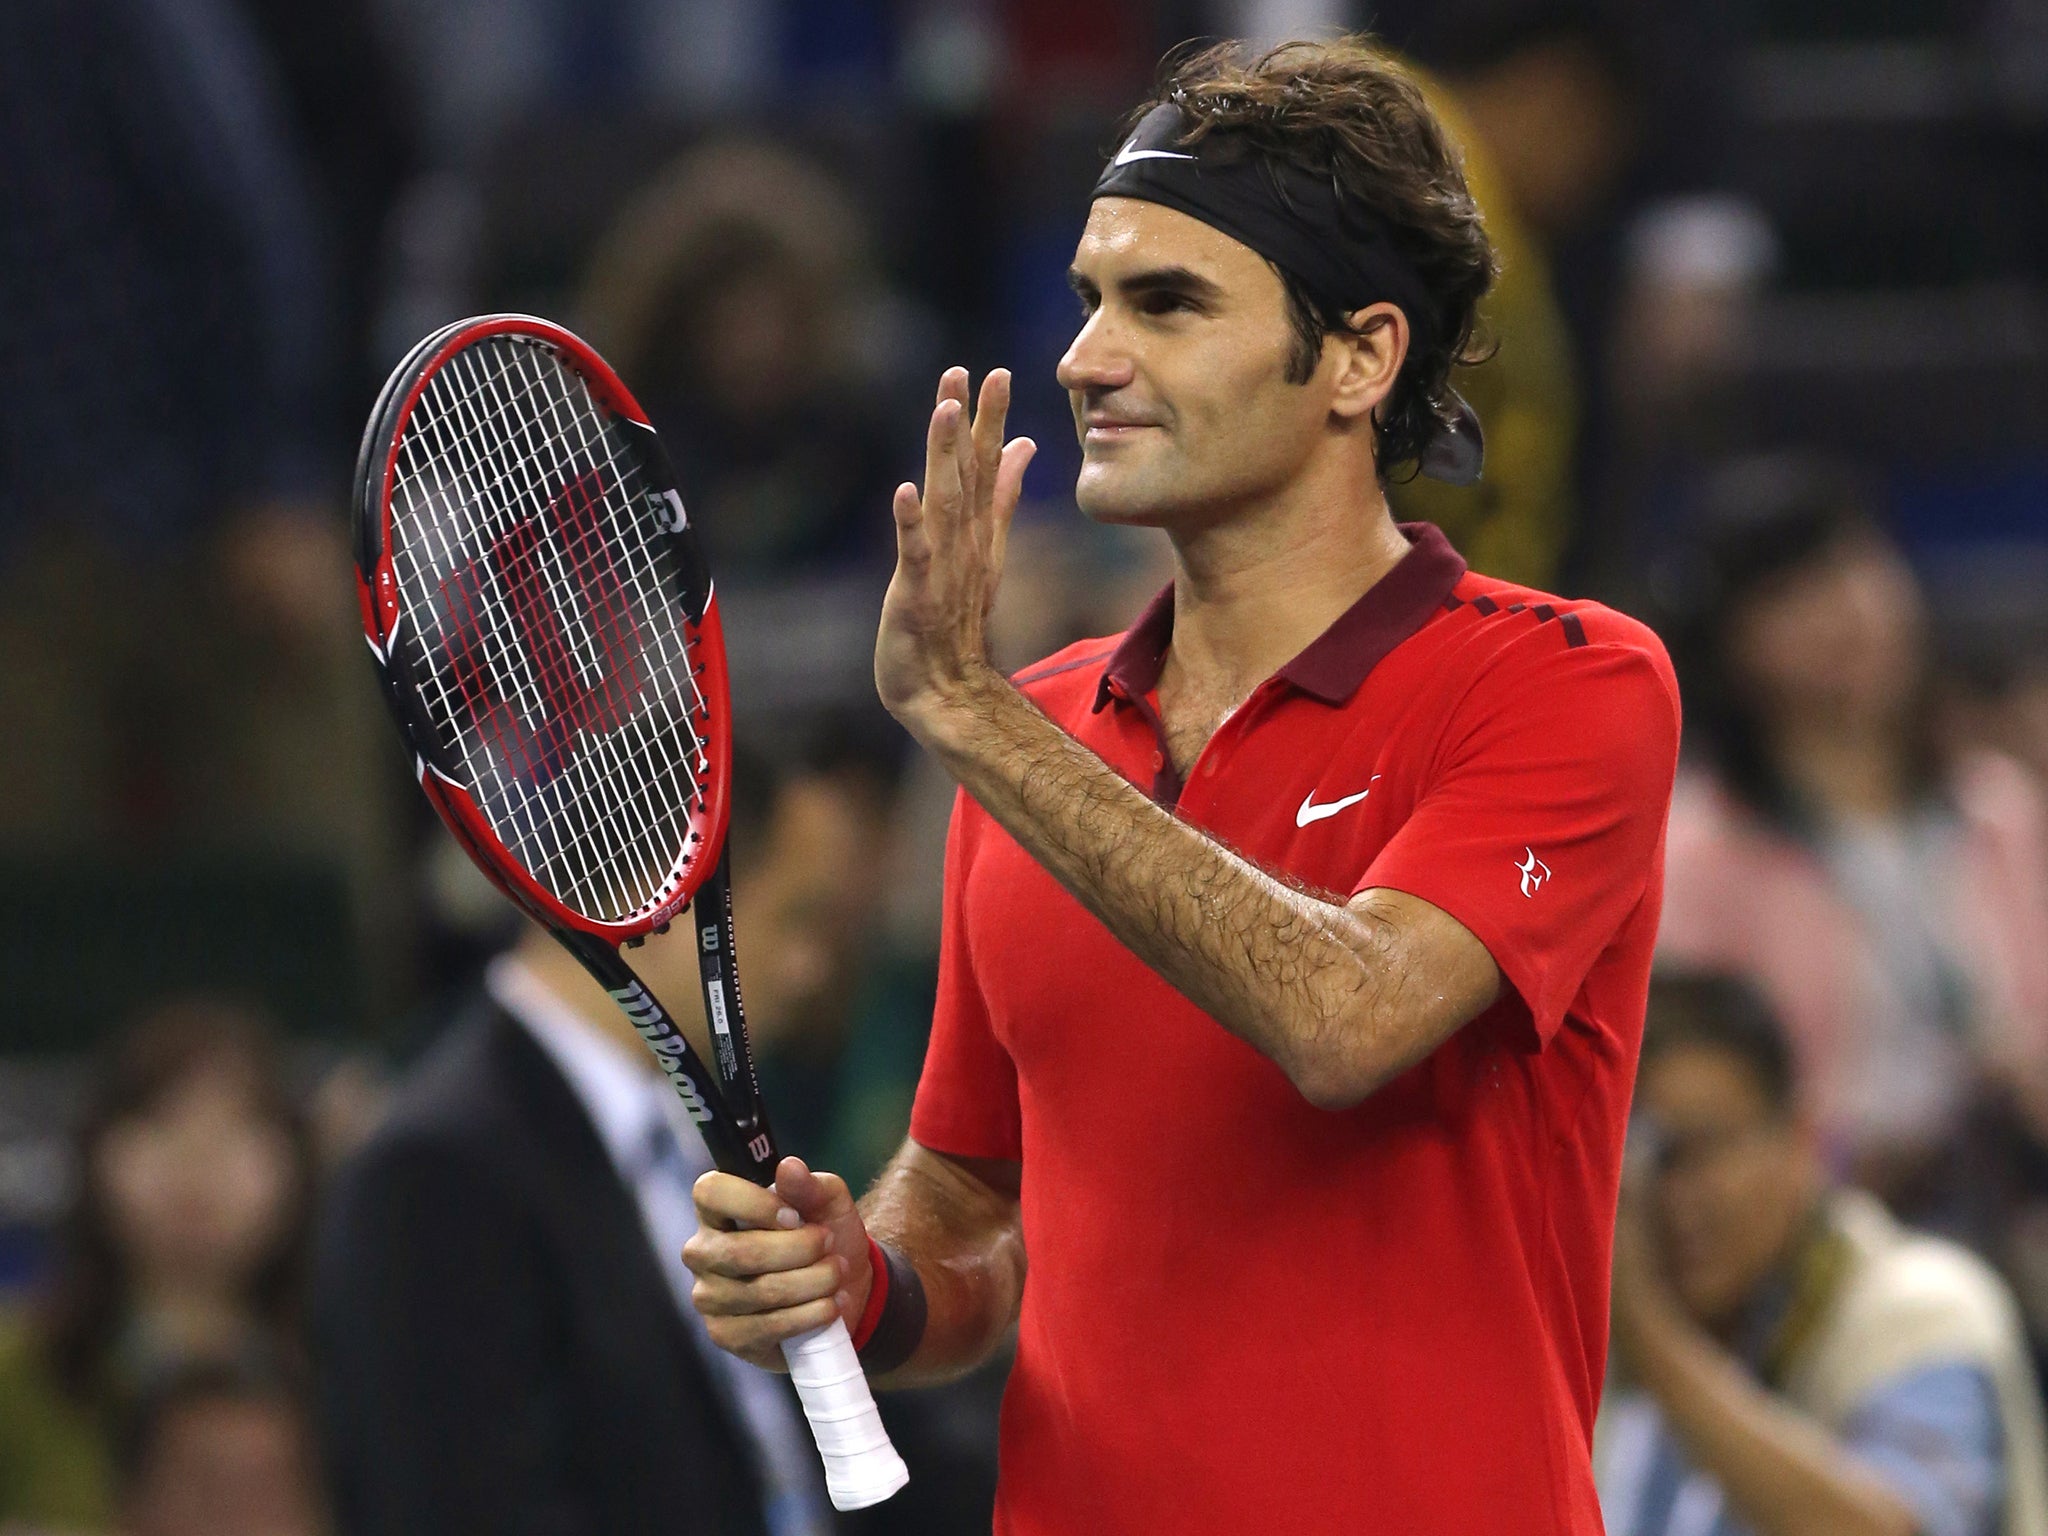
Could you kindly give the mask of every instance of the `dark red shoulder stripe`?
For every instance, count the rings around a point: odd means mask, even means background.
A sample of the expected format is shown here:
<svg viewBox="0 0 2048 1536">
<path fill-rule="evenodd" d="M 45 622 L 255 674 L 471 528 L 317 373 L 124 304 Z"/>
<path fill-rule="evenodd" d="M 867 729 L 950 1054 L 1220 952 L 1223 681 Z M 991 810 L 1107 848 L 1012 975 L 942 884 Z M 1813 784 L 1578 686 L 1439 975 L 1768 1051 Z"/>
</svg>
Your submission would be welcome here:
<svg viewBox="0 0 2048 1536">
<path fill-rule="evenodd" d="M 1011 679 L 1013 685 L 1021 687 L 1077 669 L 1104 661 L 1114 653 L 1114 646 L 1100 652 L 1070 660 L 1066 662 L 1015 675 Z"/>
<path fill-rule="evenodd" d="M 1528 604 L 1517 601 L 1503 609 L 1492 597 L 1482 594 L 1470 600 L 1470 605 L 1480 614 L 1490 616 L 1500 613 L 1518 615 L 1526 611 L 1532 613 L 1540 624 L 1558 621 L 1569 648 L 1578 648 L 1588 643 L 1581 620 L 1573 613 L 1561 613 L 1551 603 Z M 1452 611 L 1466 605 L 1466 601 L 1453 594 L 1445 599 L 1444 608 Z"/>
</svg>

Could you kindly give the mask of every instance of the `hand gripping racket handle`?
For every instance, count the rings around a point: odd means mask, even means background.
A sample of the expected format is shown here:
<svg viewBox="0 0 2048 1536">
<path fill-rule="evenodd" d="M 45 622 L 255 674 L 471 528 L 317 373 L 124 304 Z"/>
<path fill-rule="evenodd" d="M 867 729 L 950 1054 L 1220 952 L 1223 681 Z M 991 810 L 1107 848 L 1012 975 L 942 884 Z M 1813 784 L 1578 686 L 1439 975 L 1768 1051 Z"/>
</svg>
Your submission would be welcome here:
<svg viewBox="0 0 2048 1536">
<path fill-rule="evenodd" d="M 828 1493 L 835 1510 L 846 1511 L 864 1508 L 887 1499 L 908 1483 L 908 1470 L 888 1438 L 843 1318 L 785 1341 L 782 1349 L 824 1465 Z"/>
</svg>

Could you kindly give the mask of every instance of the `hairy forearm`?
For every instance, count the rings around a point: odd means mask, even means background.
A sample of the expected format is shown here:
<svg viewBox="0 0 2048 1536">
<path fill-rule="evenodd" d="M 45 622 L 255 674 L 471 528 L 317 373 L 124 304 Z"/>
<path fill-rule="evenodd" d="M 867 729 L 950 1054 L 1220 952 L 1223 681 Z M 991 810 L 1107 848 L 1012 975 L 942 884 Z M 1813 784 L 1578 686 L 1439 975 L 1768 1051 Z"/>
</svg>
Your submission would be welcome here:
<svg viewBox="0 0 2048 1536">
<path fill-rule="evenodd" d="M 920 1344 L 905 1365 L 876 1380 L 886 1386 L 932 1385 L 958 1376 L 989 1358 L 1016 1318 L 1024 1284 L 1025 1256 L 1015 1191 L 997 1188 L 963 1164 L 909 1143 L 898 1153 L 859 1204 L 870 1235 L 914 1264 L 926 1295 L 927 1319 Z"/>
<path fill-rule="evenodd" d="M 1311 1101 L 1335 1107 L 1354 1102 L 1411 1063 L 1392 1022 L 1425 1006 L 1418 971 L 1405 962 L 1399 930 L 1366 900 L 1350 907 L 1294 888 L 1158 805 L 1052 722 L 1005 681 L 991 674 L 963 689 L 943 724 L 922 736 L 927 746 L 1004 829 L 1139 958 L 1227 1029 L 1272 1059 Z"/>
<path fill-rule="evenodd" d="M 1821 1425 L 1756 1385 L 1724 1351 L 1682 1318 L 1671 1317 L 1642 1328 L 1630 1342 L 1630 1361 L 1697 1465 L 1720 1484 L 1731 1504 L 1762 1536 L 1912 1536 L 1917 1523 L 1909 1508 L 1885 1485 L 1846 1455 Z"/>
</svg>

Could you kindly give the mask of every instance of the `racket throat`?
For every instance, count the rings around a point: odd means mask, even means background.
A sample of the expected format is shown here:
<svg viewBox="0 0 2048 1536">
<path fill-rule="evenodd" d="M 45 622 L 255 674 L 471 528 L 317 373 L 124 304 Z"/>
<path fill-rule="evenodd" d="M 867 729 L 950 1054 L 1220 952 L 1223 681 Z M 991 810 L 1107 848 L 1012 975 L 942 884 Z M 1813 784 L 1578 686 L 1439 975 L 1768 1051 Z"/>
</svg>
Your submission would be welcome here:
<svg viewBox="0 0 2048 1536">
<path fill-rule="evenodd" d="M 555 935 L 609 995 L 636 1030 L 665 1075 L 718 1167 L 764 1185 L 771 1183 L 777 1155 L 775 1143 L 757 1103 L 745 1103 L 745 1113 L 733 1114 L 733 1105 L 709 1077 L 673 1016 L 606 941 L 571 930 L 557 930 Z"/>
<path fill-rule="evenodd" d="M 743 1131 L 751 1155 L 766 1159 L 771 1170 L 775 1156 L 773 1136 L 768 1124 L 746 1025 L 735 950 L 728 849 L 722 849 L 716 868 L 695 895 L 690 909 L 713 1055 L 722 1097 Z"/>
</svg>

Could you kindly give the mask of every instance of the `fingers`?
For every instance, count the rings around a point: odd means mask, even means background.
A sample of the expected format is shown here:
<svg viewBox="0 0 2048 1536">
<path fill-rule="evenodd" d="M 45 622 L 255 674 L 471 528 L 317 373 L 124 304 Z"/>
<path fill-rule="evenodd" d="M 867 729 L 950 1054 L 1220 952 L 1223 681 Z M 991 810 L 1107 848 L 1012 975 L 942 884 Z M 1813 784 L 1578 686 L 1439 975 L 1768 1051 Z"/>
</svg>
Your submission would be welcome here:
<svg viewBox="0 0 2048 1536">
<path fill-rule="evenodd" d="M 961 444 L 966 434 L 962 430 L 968 422 L 971 378 L 965 367 L 954 367 L 946 370 L 941 376 L 936 404 L 941 408 L 949 401 L 957 404 L 959 411 L 955 436 L 949 450 L 953 453 L 961 483 L 963 504 L 971 513 L 975 488 L 973 482 L 975 467 L 971 457 L 961 452 Z"/>
<path fill-rule="evenodd" d="M 1003 436 L 1011 395 L 1011 375 L 1007 369 L 995 369 L 985 376 L 972 424 L 970 454 L 973 465 L 973 494 L 969 512 L 983 523 L 984 542 L 989 537 L 986 523 L 997 483 L 999 462 L 1003 449 Z"/>
<path fill-rule="evenodd" d="M 928 536 L 936 544 L 943 544 L 960 520 L 966 492 L 958 443 L 965 404 L 943 393 L 929 422 L 922 504 L 928 527 Z"/>
<path fill-rule="evenodd" d="M 696 1179 L 692 1192 L 700 1226 L 726 1232 L 749 1228 L 793 1228 L 802 1225 L 802 1218 L 787 1206 L 774 1190 L 763 1188 L 735 1175 L 712 1170 Z"/>
<path fill-rule="evenodd" d="M 966 368 L 953 367 L 941 374 L 928 436 L 924 502 L 927 508 L 944 514 L 949 534 L 962 518 L 979 524 L 989 515 L 1005 445 L 1003 435 L 1011 402 L 1012 376 L 1008 369 L 994 369 L 983 378 L 977 403 L 970 416 L 968 408 L 970 377 Z"/>
<path fill-rule="evenodd" d="M 700 1229 L 685 1246 L 683 1255 L 686 1266 L 700 1276 L 716 1275 L 734 1279 L 746 1279 L 793 1270 L 818 1262 L 832 1251 L 831 1235 L 823 1226 L 811 1225 L 792 1231 L 752 1231 L 723 1233 Z"/>
<path fill-rule="evenodd" d="M 716 1346 L 767 1370 L 787 1371 L 780 1347 L 788 1339 L 821 1327 L 843 1315 L 837 1302 L 829 1298 L 782 1311 L 743 1317 L 704 1316 L 706 1332 Z"/>
<path fill-rule="evenodd" d="M 789 1156 L 782 1159 L 777 1168 L 775 1190 L 806 1222 L 827 1223 L 845 1216 L 854 1207 L 851 1195 L 843 1180 L 834 1174 L 813 1172 L 800 1158 Z"/>
<path fill-rule="evenodd" d="M 916 571 L 929 567 L 933 554 L 931 540 L 924 519 L 922 503 L 915 486 L 907 481 L 897 488 L 892 504 L 897 535 L 899 561 Z"/>
<path fill-rule="evenodd" d="M 806 1266 L 743 1279 L 707 1272 L 696 1275 L 691 1298 L 703 1316 L 744 1317 L 780 1311 L 835 1297 L 844 1287 L 849 1265 L 841 1256 L 830 1255 Z"/>
<path fill-rule="evenodd" d="M 999 575 L 1003 567 L 1008 535 L 1020 499 L 1024 474 L 1036 452 L 1036 443 L 1030 438 L 1018 438 L 1003 446 L 994 473 L 990 512 L 991 527 L 990 554 L 992 569 Z M 995 589 L 992 583 L 988 600 L 993 603 Z"/>
<path fill-rule="evenodd" d="M 860 1227 L 848 1188 L 838 1176 L 813 1171 L 794 1157 L 781 1160 L 775 1188 L 763 1189 L 735 1176 L 714 1172 L 703 1175 L 692 1189 L 702 1225 L 683 1250 L 682 1258 L 695 1278 L 691 1297 L 715 1345 L 765 1368 L 783 1369 L 780 1342 L 851 1312 L 854 1304 L 848 1281 L 858 1278 L 864 1294 L 867 1274 L 853 1275 L 855 1261 L 836 1248 L 858 1253 L 857 1232 L 840 1241 L 829 1223 Z"/>
<path fill-rule="evenodd" d="M 984 621 L 995 605 L 1011 522 L 1020 498 L 1024 473 L 1037 449 L 1030 439 L 1003 440 L 1014 386 L 1008 369 L 993 369 L 982 379 L 975 408 L 969 412 L 970 376 L 965 368 L 953 367 L 941 374 L 929 427 L 923 494 L 907 483 L 898 487 L 891 503 L 897 535 L 898 575 L 891 588 L 891 603 L 941 627 L 968 613 Z M 877 678 L 886 700 L 893 695 L 880 669 Z M 978 630 L 971 639 L 980 650 Z"/>
</svg>

